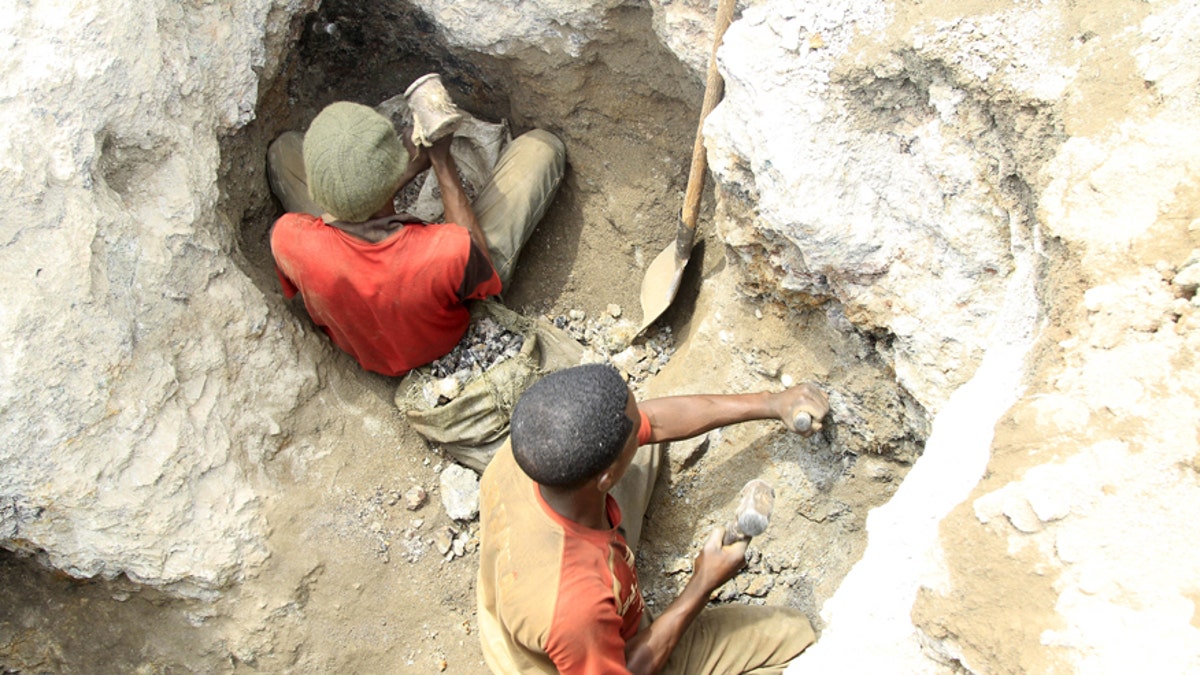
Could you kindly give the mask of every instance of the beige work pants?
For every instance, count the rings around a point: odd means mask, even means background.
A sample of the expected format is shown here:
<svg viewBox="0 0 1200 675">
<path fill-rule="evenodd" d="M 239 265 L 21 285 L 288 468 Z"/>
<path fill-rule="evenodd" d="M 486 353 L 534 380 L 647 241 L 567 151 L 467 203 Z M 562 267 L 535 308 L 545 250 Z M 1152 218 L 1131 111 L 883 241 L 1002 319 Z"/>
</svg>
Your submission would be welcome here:
<svg viewBox="0 0 1200 675">
<path fill-rule="evenodd" d="M 690 675 L 717 675 L 746 673 L 763 674 L 781 674 L 790 662 L 816 640 L 808 619 L 799 611 L 791 608 L 744 605 L 736 604 L 704 609 L 684 633 L 662 672 L 667 674 Z"/>
<path fill-rule="evenodd" d="M 487 240 L 493 264 L 503 284 L 507 285 L 513 273 L 520 252 L 553 199 L 565 170 L 565 146 L 556 136 L 544 130 L 536 129 L 520 136 L 509 143 L 499 158 L 489 181 L 480 191 L 473 204 L 474 211 Z M 324 211 L 309 195 L 303 159 L 303 133 L 293 131 L 282 134 L 268 148 L 268 178 L 272 190 L 287 211 L 320 216 Z"/>
<path fill-rule="evenodd" d="M 810 623 L 803 613 L 791 608 L 741 605 L 727 605 L 703 610 L 681 638 L 663 672 L 683 675 L 751 673 L 760 674 L 782 673 L 788 663 L 814 642 L 815 636 Z M 610 492 L 620 505 L 622 513 L 622 530 L 628 545 L 635 553 L 640 540 L 643 522 L 665 449 L 665 444 L 651 444 L 639 448 L 631 465 L 616 487 Z"/>
</svg>

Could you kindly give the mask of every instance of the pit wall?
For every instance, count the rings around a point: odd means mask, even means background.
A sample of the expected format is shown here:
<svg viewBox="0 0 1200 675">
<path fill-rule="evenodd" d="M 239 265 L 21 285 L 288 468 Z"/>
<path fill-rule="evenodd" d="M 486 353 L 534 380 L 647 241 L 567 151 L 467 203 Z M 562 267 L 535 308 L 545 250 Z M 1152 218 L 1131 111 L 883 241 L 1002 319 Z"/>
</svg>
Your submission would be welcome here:
<svg viewBox="0 0 1200 675">
<path fill-rule="evenodd" d="M 3 80 L 0 183 L 6 208 L 0 219 L 0 295 L 0 436 L 0 542 L 5 548 L 36 553 L 49 565 L 79 577 L 118 575 L 195 594 L 219 588 L 265 558 L 257 467 L 278 445 L 288 414 L 315 386 L 313 351 L 298 323 L 269 310 L 260 293 L 231 262 L 233 231 L 217 214 L 218 136 L 253 119 L 260 78 L 276 73 L 293 16 L 313 3 L 299 0 L 275 3 L 37 2 L 10 7 L 0 24 L 6 56 Z"/>
<path fill-rule="evenodd" d="M 1200 9 L 1190 2 L 836 2 L 820 7 L 780 1 L 745 3 L 720 55 L 728 93 L 705 129 L 720 203 L 718 226 L 743 276 L 743 290 L 802 306 L 836 298 L 857 328 L 873 334 L 900 382 L 935 418 L 929 459 L 969 465 L 954 477 L 924 483 L 946 489 L 917 512 L 874 517 L 864 567 L 828 605 L 823 642 L 796 671 L 851 671 L 874 662 L 878 672 L 1120 671 L 1136 664 L 1162 672 L 1200 669 L 1200 579 L 1197 411 L 1196 249 L 1200 247 L 1200 123 L 1194 111 Z M 218 208 L 219 141 L 254 118 L 260 83 L 273 79 L 311 1 L 242 3 L 38 3 L 17 6 L 0 27 L 8 56 L 0 107 L 0 180 L 7 208 L 0 220 L 3 305 L 0 311 L 0 542 L 76 576 L 120 576 L 184 593 L 211 594 L 253 570 L 266 555 L 262 504 L 280 485 L 262 466 L 284 448 L 295 466 L 324 451 L 318 429 L 293 429 L 290 415 L 320 388 L 330 349 L 289 314 L 270 304 L 235 264 L 233 226 Z M 566 60 L 600 30 L 612 2 L 527 2 L 497 21 L 494 3 L 418 1 L 452 43 L 497 56 L 525 45 Z M 713 2 L 650 2 L 662 40 L 701 73 Z M 880 558 L 912 562 L 895 573 L 900 592 L 878 607 L 887 630 L 874 635 L 854 626 L 885 566 Z M 898 542 L 884 533 L 919 517 L 923 533 Z M 383 400 L 354 413 L 385 415 Z"/>
<path fill-rule="evenodd" d="M 889 504 L 870 514 L 867 553 L 821 612 L 826 631 L 792 672 L 1121 672 L 1150 664 L 1158 672 L 1192 671 L 1199 665 L 1196 524 L 1180 516 L 1200 500 L 1197 488 L 1195 278 L 1198 273 L 1197 155 L 1195 29 L 1200 12 L 1192 3 L 959 3 L 837 2 L 823 6 L 765 2 L 746 8 L 720 51 L 727 96 L 705 127 L 722 206 L 718 225 L 744 275 L 743 289 L 799 306 L 835 297 L 858 329 L 885 336 L 876 342 L 902 385 L 935 417 L 924 455 Z"/>
</svg>

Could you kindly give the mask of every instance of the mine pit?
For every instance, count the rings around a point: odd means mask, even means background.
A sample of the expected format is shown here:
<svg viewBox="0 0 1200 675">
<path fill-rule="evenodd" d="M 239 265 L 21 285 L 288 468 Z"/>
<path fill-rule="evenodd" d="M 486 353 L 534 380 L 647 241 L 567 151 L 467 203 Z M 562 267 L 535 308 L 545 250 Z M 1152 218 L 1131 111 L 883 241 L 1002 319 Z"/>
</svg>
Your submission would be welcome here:
<svg viewBox="0 0 1200 675">
<path fill-rule="evenodd" d="M 0 241 L 0 673 L 485 673 L 475 589 L 481 559 L 477 477 L 454 446 L 426 442 L 396 379 L 369 374 L 315 327 L 301 303 L 284 299 L 267 242 L 280 208 L 267 183 L 267 147 L 283 133 L 304 131 L 324 105 L 341 98 L 378 107 L 428 73 L 438 73 L 460 108 L 518 134 L 538 127 L 559 137 L 567 153 L 563 184 L 505 284 L 502 315 L 546 321 L 591 360 L 611 360 L 641 397 L 774 390 L 812 380 L 828 392 L 831 409 L 819 434 L 803 439 L 772 420 L 735 425 L 669 447 L 637 549 L 640 588 L 653 611 L 672 601 L 712 528 L 729 523 L 743 485 L 761 479 L 775 490 L 772 522 L 751 544 L 748 567 L 711 598 L 716 604 L 794 606 L 813 620 L 818 638 L 788 669 L 789 673 L 1200 672 L 1200 577 L 1197 409 L 1200 336 L 1200 71 L 1196 67 L 1200 12 L 1194 0 L 1076 2 L 696 0 L 270 0 L 123 3 L 21 2 L 0 24 L 7 57 L 0 107 L 0 182 L 5 204 Z M 704 123 L 709 181 L 699 201 L 699 237 L 675 299 L 645 334 L 629 342 L 648 268 L 674 242 L 685 193 L 717 7 L 736 10 L 719 55 L 725 97 Z M 498 375 L 523 361 L 503 335 L 463 347 L 420 400 L 436 414 L 469 399 L 455 392 L 462 368 Z"/>
<path fill-rule="evenodd" d="M 530 49 L 502 59 L 445 47 L 431 21 L 416 8 L 387 9 L 354 2 L 326 2 L 306 23 L 285 78 L 268 86 L 256 123 L 224 144 L 228 155 L 261 153 L 272 137 L 288 129 L 302 129 L 325 104 L 341 99 L 374 105 L 396 95 L 422 74 L 437 71 L 460 108 L 487 122 L 506 121 L 514 135 L 539 126 L 560 135 L 568 149 L 568 172 L 554 203 L 524 251 L 504 302 L 523 314 L 557 321 L 600 359 L 610 360 L 626 345 L 606 350 L 604 342 L 617 323 L 612 314 L 637 315 L 639 286 L 649 259 L 673 240 L 704 86 L 700 76 L 688 69 L 653 36 L 648 8 L 618 7 L 608 17 L 613 29 L 571 60 Z M 677 361 L 638 372 L 638 382 L 663 371 L 656 395 L 696 391 L 686 374 L 699 364 L 731 361 L 740 387 L 776 388 L 813 377 L 831 393 L 833 424 L 813 440 L 790 436 L 778 425 L 727 429 L 670 449 L 671 470 L 660 478 L 640 555 L 645 596 L 652 607 L 665 607 L 683 585 L 698 543 L 725 516 L 740 485 L 758 476 L 774 483 L 779 497 L 770 532 L 755 543 L 748 568 L 721 592 L 720 601 L 800 606 L 819 628 L 819 609 L 864 550 L 866 512 L 889 499 L 920 454 L 928 425 L 923 412 L 897 384 L 874 343 L 883 338 L 855 331 L 832 300 L 815 307 L 789 307 L 780 296 L 743 297 L 733 306 L 715 309 L 700 300 L 702 284 L 728 266 L 722 244 L 710 227 L 715 199 L 709 178 L 701 223 L 702 243 L 688 269 L 683 289 L 664 317 L 634 345 L 664 361 L 678 350 Z M 233 210 L 243 212 L 240 242 L 251 275 L 268 296 L 279 296 L 266 243 L 268 224 L 280 213 L 257 177 L 238 170 L 260 166 L 253 156 L 231 163 L 223 182 Z M 687 340 L 702 311 L 736 315 L 728 342 L 687 349 Z M 455 561 L 455 576 L 470 584 L 473 558 Z M 355 373 L 383 390 L 395 383 Z M 431 450 L 417 446 L 404 450 L 421 454 Z"/>
<path fill-rule="evenodd" d="M 475 672 L 480 653 L 473 625 L 477 524 L 452 521 L 441 509 L 436 477 L 450 461 L 403 426 L 398 411 L 384 419 L 343 419 L 322 411 L 322 400 L 390 402 L 397 381 L 366 373 L 322 339 L 299 305 L 282 298 L 268 246 L 269 226 L 282 211 L 267 187 L 263 157 L 271 140 L 286 130 L 303 130 L 323 106 L 338 99 L 375 105 L 401 92 L 418 76 L 437 71 L 459 106 L 484 121 L 508 123 L 514 135 L 538 126 L 559 135 L 568 147 L 567 174 L 555 201 L 522 253 L 504 303 L 521 313 L 555 322 L 601 359 L 616 359 L 631 345 L 610 345 L 619 318 L 636 317 L 644 268 L 674 238 L 704 84 L 653 35 L 649 7 L 623 5 L 609 11 L 608 31 L 571 58 L 528 48 L 499 58 L 451 48 L 439 40 L 437 27 L 416 8 L 334 0 L 301 18 L 304 27 L 277 80 L 264 82 L 254 121 L 221 141 L 220 212 L 235 228 L 235 261 L 268 300 L 272 321 L 298 321 L 308 339 L 295 341 L 299 359 L 317 364 L 322 387 L 306 394 L 292 426 L 317 434 L 317 447 L 291 446 L 286 438 L 260 471 L 282 487 L 269 506 L 271 557 L 263 586 L 231 587 L 216 606 L 142 595 L 129 579 L 72 581 L 38 573 L 37 603 L 46 595 L 80 599 L 81 609 L 60 619 L 83 636 L 94 635 L 96 623 L 167 625 L 176 637 L 194 629 L 215 639 L 238 632 L 240 623 L 269 626 L 269 640 L 237 638 L 221 665 L 239 671 L 288 663 L 280 654 L 300 644 L 314 661 L 366 673 L 400 660 L 420 672 Z M 639 369 L 624 365 L 639 396 L 773 389 L 813 378 L 829 393 L 832 407 L 826 429 L 810 440 L 787 434 L 779 424 L 750 423 L 671 447 L 669 466 L 659 478 L 638 556 L 644 594 L 653 612 L 666 606 L 687 580 L 692 559 L 710 529 L 728 519 L 739 487 L 752 477 L 773 483 L 777 497 L 771 528 L 753 543 L 747 568 L 721 590 L 716 601 L 798 606 L 821 630 L 820 610 L 866 547 L 866 512 L 888 500 L 921 454 L 929 424 L 922 409 L 897 383 L 880 347 L 889 336 L 856 330 L 833 299 L 796 303 L 761 286 L 735 292 L 737 266 L 712 226 L 719 202 L 710 177 L 702 205 L 698 243 L 673 306 L 631 347 L 642 350 Z M 141 663 L 139 637 L 106 645 L 98 638 L 79 654 L 118 670 Z M 184 648 L 154 654 L 156 661 L 204 670 L 215 657 Z M 315 473 L 336 476 L 327 491 L 288 489 L 290 480 Z M 110 597 L 124 599 L 110 611 L 82 608 Z M 3 572 L 22 576 L 25 562 L 7 561 Z M 699 327 L 707 319 L 720 324 L 716 340 Z M 354 450 L 344 458 L 324 451 L 340 443 Z M 310 541 L 337 542 L 313 552 Z M 412 602 L 413 588 L 432 600 Z M 342 654 L 347 641 L 363 651 Z"/>
</svg>

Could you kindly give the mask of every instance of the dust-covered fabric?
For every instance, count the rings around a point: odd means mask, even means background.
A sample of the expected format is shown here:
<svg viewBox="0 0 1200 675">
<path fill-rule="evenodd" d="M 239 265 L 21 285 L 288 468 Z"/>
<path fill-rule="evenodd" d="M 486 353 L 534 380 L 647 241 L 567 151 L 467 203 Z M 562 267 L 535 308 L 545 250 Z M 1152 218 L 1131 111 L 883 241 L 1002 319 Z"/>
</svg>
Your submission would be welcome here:
<svg viewBox="0 0 1200 675">
<path fill-rule="evenodd" d="M 284 292 L 289 299 L 299 293 L 311 318 L 328 334 L 336 345 L 354 357 L 367 370 L 395 377 L 432 361 L 452 350 L 469 326 L 470 313 L 465 301 L 484 298 L 501 292 L 501 280 L 471 240 L 468 230 L 453 224 L 426 225 L 408 222 L 381 242 L 372 243 L 349 234 L 308 214 L 288 212 L 277 221 L 271 232 L 271 248 Z"/>
<path fill-rule="evenodd" d="M 579 525 L 555 512 L 542 498 L 537 485 L 520 470 L 507 443 L 502 446 L 484 474 L 481 483 L 480 571 L 477 585 L 478 619 L 484 656 L 494 673 L 537 673 L 594 674 L 625 672 L 625 642 L 636 634 L 645 609 L 634 566 L 634 556 L 619 531 L 621 511 L 613 497 L 606 499 L 610 529 L 596 530 Z"/>
<path fill-rule="evenodd" d="M 471 309 L 472 321 L 491 320 L 523 338 L 523 346 L 516 355 L 471 375 L 454 399 L 440 404 L 427 400 L 422 390 L 435 379 L 429 366 L 413 369 L 398 385 L 394 401 L 413 429 L 462 464 L 482 473 L 498 448 L 507 439 L 510 415 L 521 393 L 546 373 L 580 364 L 583 354 L 582 345 L 544 319 L 524 317 L 492 299 L 474 303 Z"/>
</svg>

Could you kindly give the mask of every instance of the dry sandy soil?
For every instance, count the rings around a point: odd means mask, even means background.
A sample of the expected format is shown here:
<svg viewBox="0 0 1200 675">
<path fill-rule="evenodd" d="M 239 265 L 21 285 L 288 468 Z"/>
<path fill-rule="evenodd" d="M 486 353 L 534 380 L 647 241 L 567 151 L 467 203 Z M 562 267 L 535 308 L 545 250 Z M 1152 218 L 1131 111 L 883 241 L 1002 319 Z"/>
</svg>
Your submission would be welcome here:
<svg viewBox="0 0 1200 675">
<path fill-rule="evenodd" d="M 323 369 L 324 390 L 298 412 L 297 429 L 320 430 L 321 448 L 306 448 L 313 461 L 300 462 L 286 445 L 262 472 L 277 490 L 265 498 L 272 555 L 265 568 L 212 603 L 178 600 L 124 581 L 72 580 L 0 553 L 0 672 L 104 672 L 484 672 L 474 618 L 475 523 L 454 523 L 444 514 L 437 478 L 446 461 L 406 426 L 398 412 L 387 418 L 330 413 L 333 402 L 343 411 L 390 402 L 396 380 L 361 374 L 349 359 L 330 350 Z M 309 34 L 288 77 L 265 94 L 259 122 L 227 142 L 226 208 L 245 226 L 238 239 L 245 269 L 281 311 L 303 312 L 284 303 L 270 269 L 265 232 L 278 207 L 267 197 L 260 159 L 267 140 L 284 128 L 299 127 L 332 97 L 379 102 L 425 71 L 440 70 L 461 103 L 482 118 L 508 118 L 516 131 L 542 125 L 563 136 L 569 150 L 568 176 L 554 206 L 528 245 L 505 302 L 526 314 L 562 314 L 575 308 L 596 316 L 612 303 L 639 317 L 638 293 L 646 263 L 672 240 L 703 86 L 656 43 L 642 10 L 627 9 L 614 21 L 622 30 L 567 69 L 531 57 L 519 64 L 465 63 L 446 51 L 410 44 L 360 44 L 368 53 L 411 54 L 409 59 L 363 66 L 348 48 Z M 670 470 L 661 475 L 638 562 L 650 607 L 663 608 L 685 580 L 691 559 L 708 530 L 731 515 L 736 492 L 747 479 L 761 477 L 775 484 L 778 497 L 771 529 L 753 543 L 749 568 L 721 593 L 722 600 L 800 606 L 818 623 L 819 604 L 830 595 L 865 545 L 862 528 L 868 508 L 887 500 L 920 450 L 920 440 L 904 429 L 905 407 L 866 338 L 832 328 L 824 308 L 799 312 L 761 298 L 730 302 L 733 272 L 711 227 L 713 196 L 706 196 L 699 249 L 675 303 L 660 323 L 673 329 L 680 351 L 647 388 L 655 394 L 779 389 L 782 375 L 815 379 L 836 394 L 834 424 L 814 440 L 787 435 L 779 423 L 749 423 L 711 437 L 706 449 L 672 447 Z M 448 527 L 466 533 L 464 555 L 446 557 L 437 551 L 438 533 Z M 327 2 L 322 20 L 339 20 L 349 35 L 358 10 Z M 429 492 L 425 505 L 410 511 L 404 494 L 415 486 Z"/>
</svg>

